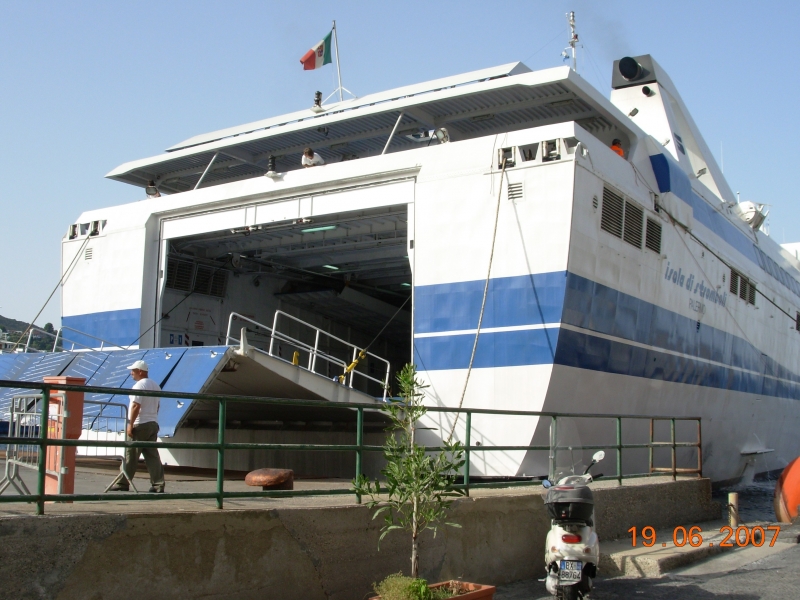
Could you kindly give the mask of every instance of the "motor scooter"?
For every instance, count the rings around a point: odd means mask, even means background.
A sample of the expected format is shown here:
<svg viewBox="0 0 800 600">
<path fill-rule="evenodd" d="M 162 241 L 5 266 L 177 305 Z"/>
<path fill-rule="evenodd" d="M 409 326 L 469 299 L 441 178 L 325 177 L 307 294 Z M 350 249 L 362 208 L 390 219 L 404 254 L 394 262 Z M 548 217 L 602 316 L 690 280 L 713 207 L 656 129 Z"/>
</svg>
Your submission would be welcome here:
<svg viewBox="0 0 800 600">
<path fill-rule="evenodd" d="M 594 505 L 592 493 L 588 484 L 603 474 L 594 476 L 588 471 L 605 457 L 605 452 L 599 451 L 593 455 L 591 463 L 582 475 L 569 475 L 561 478 L 555 483 L 545 479 L 542 486 L 548 489 L 545 502 L 551 521 L 551 528 L 547 536 L 545 559 L 547 575 L 545 580 L 547 591 L 561 600 L 575 600 L 586 597 L 592 589 L 592 580 L 596 576 L 599 559 L 599 541 L 594 529 Z"/>
</svg>

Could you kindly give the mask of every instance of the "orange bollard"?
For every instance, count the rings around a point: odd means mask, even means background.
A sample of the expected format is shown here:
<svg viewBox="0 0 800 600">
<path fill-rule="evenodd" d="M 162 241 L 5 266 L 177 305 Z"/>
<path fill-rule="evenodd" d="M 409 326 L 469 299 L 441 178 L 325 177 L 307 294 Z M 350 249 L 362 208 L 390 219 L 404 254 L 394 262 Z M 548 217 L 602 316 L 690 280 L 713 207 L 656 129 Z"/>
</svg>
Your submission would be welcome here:
<svg viewBox="0 0 800 600">
<path fill-rule="evenodd" d="M 49 408 L 48 439 L 80 439 L 83 418 L 84 396 L 83 392 L 66 392 L 52 391 Z M 77 447 L 47 446 L 46 463 L 47 472 L 45 482 L 45 494 L 74 494 L 75 465 Z M 44 383 L 67 385 L 85 385 L 85 379 L 77 377 L 50 376 L 43 379 Z M 61 471 L 61 485 L 59 490 L 58 476 L 50 472 L 57 473 Z M 66 408 L 64 407 L 62 393 L 66 395 Z"/>
<path fill-rule="evenodd" d="M 800 501 L 800 456 L 789 463 L 782 473 L 776 484 L 774 496 L 774 506 L 777 522 L 792 523 L 798 516 Z"/>
</svg>

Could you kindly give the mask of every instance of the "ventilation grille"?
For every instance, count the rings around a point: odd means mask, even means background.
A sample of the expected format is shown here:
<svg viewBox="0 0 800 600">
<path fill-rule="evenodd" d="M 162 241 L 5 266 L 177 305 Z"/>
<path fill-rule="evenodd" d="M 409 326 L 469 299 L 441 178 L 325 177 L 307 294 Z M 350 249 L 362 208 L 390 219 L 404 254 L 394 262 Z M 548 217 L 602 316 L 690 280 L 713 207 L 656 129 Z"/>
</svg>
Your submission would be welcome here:
<svg viewBox="0 0 800 600">
<path fill-rule="evenodd" d="M 91 260 L 93 257 L 93 248 L 86 248 L 85 251 L 84 256 L 85 260 Z"/>
<path fill-rule="evenodd" d="M 618 195 L 604 187 L 601 217 L 601 228 L 611 234 L 617 237 L 622 237 L 623 227 L 623 218 L 624 202 L 621 196 Z"/>
<path fill-rule="evenodd" d="M 225 295 L 227 280 L 227 271 L 219 268 L 205 265 L 197 265 L 193 290 L 194 292 L 219 297 L 224 297 Z"/>
<path fill-rule="evenodd" d="M 732 295 L 737 296 L 741 299 L 750 304 L 755 305 L 756 287 L 754 283 L 750 281 L 740 273 L 732 269 L 731 270 L 729 290 Z"/>
<path fill-rule="evenodd" d="M 169 257 L 167 267 L 166 288 L 220 297 L 224 297 L 226 292 L 228 271 L 220 268 L 207 265 L 198 265 L 190 261 Z"/>
<path fill-rule="evenodd" d="M 640 249 L 642 248 L 643 228 L 643 210 L 637 206 L 631 203 L 626 201 L 624 212 L 624 228 L 623 239 L 628 243 Z"/>
<path fill-rule="evenodd" d="M 188 261 L 171 258 L 168 259 L 166 286 L 168 288 L 184 291 L 191 291 L 194 274 L 194 263 Z"/>
<path fill-rule="evenodd" d="M 662 225 L 653 219 L 648 218 L 646 222 L 646 226 L 645 247 L 660 255 L 661 252 Z"/>
<path fill-rule="evenodd" d="M 509 200 L 513 201 L 522 200 L 523 198 L 523 183 L 509 183 L 507 192 Z"/>
</svg>

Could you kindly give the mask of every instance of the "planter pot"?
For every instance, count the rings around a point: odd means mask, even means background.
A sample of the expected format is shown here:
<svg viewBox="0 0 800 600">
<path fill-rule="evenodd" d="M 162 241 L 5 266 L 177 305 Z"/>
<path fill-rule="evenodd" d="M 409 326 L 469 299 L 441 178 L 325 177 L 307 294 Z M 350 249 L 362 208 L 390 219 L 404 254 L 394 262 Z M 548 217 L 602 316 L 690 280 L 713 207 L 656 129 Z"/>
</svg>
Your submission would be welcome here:
<svg viewBox="0 0 800 600">
<path fill-rule="evenodd" d="M 480 584 L 452 580 L 429 585 L 430 588 L 435 589 L 447 586 L 458 585 L 461 593 L 458 595 L 451 596 L 451 598 L 459 600 L 492 600 L 496 590 L 495 586 L 484 585 Z M 374 596 L 368 600 L 381 600 L 381 596 Z"/>
<path fill-rule="evenodd" d="M 457 581 L 450 581 L 430 585 L 429 587 L 434 589 L 450 585 L 456 585 L 460 587 L 461 594 L 451 597 L 460 600 L 492 600 L 496 590 L 496 586 L 491 586 L 473 583 Z"/>
</svg>

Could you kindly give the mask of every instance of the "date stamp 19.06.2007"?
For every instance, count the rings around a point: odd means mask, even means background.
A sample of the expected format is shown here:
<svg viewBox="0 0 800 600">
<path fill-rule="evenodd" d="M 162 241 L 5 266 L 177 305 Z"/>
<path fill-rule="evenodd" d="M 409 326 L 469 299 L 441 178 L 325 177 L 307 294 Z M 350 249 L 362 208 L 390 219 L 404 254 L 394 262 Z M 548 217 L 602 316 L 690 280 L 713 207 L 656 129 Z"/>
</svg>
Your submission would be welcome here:
<svg viewBox="0 0 800 600">
<path fill-rule="evenodd" d="M 768 544 L 771 548 L 777 542 L 780 526 L 772 525 L 767 527 L 757 526 L 750 527 L 744 526 L 735 527 L 727 526 L 720 527 L 719 532 L 705 532 L 698 526 L 693 526 L 688 529 L 682 526 L 673 528 L 671 543 L 678 548 L 688 545 L 692 547 L 709 546 L 730 547 L 738 546 L 742 547 L 750 545 L 760 547 L 766 543 L 767 533 L 772 532 L 771 539 Z M 627 531 L 631 536 L 632 547 L 636 547 L 638 542 L 647 547 L 652 547 L 658 543 L 656 530 L 651 526 L 645 526 L 640 530 L 634 526 Z M 668 546 L 668 541 L 660 541 L 663 548 Z M 713 536 L 714 540 L 708 541 L 709 535 Z M 706 537 L 704 541 L 704 532 Z"/>
</svg>

